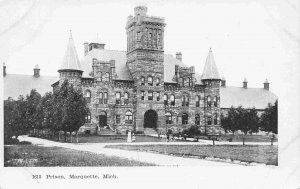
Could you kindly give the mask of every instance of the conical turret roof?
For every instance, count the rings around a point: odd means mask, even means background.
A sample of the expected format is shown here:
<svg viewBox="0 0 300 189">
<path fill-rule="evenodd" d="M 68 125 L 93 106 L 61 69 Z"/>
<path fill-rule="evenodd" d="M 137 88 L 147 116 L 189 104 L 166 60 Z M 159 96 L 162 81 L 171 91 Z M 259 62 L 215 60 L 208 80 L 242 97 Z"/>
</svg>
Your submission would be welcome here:
<svg viewBox="0 0 300 189">
<path fill-rule="evenodd" d="M 70 31 L 70 35 L 68 44 L 67 49 L 64 56 L 60 69 L 57 71 L 68 70 L 74 70 L 83 71 L 79 61 L 77 52 L 75 47 L 73 38 L 71 33 Z"/>
<path fill-rule="evenodd" d="M 211 48 L 209 51 L 208 57 L 207 55 L 206 61 L 203 72 L 202 76 L 202 80 L 209 79 L 221 79 L 215 62 L 212 52 Z"/>
</svg>

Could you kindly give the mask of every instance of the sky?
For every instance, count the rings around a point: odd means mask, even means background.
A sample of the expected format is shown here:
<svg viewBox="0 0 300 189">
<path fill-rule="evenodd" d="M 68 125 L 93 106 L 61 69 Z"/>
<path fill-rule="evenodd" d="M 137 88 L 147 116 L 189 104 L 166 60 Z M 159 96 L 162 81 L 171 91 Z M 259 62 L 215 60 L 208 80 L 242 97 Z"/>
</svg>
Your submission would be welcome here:
<svg viewBox="0 0 300 189">
<path fill-rule="evenodd" d="M 294 26 L 299 20 L 299 1 L 291 1 L 268 0 L 262 1 L 231 0 L 227 1 L 212 0 L 194 1 L 148 1 L 83 1 L 27 0 L 21 1 L 0 1 L 0 6 L 6 11 L 1 11 L 0 16 L 7 16 L 0 24 L 0 43 L 1 61 L 6 63 L 8 74 L 33 74 L 34 65 L 38 64 L 41 70 L 41 75 L 58 76 L 57 70 L 62 61 L 67 45 L 70 29 L 73 35 L 80 60 L 83 56 L 83 42 L 90 42 L 98 35 L 106 44 L 106 49 L 121 50 L 126 50 L 126 35 L 125 26 L 128 14 L 134 14 L 133 10 L 136 5 L 147 5 L 149 15 L 164 17 L 166 21 L 165 35 L 165 53 L 175 55 L 177 51 L 183 53 L 183 62 L 188 66 L 195 66 L 196 72 L 201 73 L 210 47 L 212 49 L 220 75 L 226 78 L 227 85 L 234 86 L 242 86 L 242 81 L 247 78 L 249 87 L 261 88 L 265 79 L 269 80 L 271 90 L 277 93 L 281 91 L 280 87 L 283 83 L 283 75 L 279 71 L 288 71 L 285 67 L 290 66 L 299 70 L 297 63 L 299 52 L 299 25 Z"/>
</svg>

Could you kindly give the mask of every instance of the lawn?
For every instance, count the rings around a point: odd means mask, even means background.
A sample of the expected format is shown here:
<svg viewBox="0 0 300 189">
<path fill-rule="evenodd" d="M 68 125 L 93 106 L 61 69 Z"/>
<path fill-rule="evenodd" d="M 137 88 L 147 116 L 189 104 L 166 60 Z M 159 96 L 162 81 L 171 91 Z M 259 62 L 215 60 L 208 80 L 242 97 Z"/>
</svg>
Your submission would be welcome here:
<svg viewBox="0 0 300 189">
<path fill-rule="evenodd" d="M 214 146 L 210 145 L 137 145 L 110 145 L 105 148 L 114 148 L 128 150 L 138 151 L 142 151 L 166 154 L 170 155 L 183 156 L 187 157 L 192 156 L 196 156 L 199 158 L 203 159 L 207 157 L 211 157 L 225 159 L 237 160 L 252 163 L 250 162 L 262 163 L 270 165 L 278 165 L 278 146 L 265 146 L 253 145 L 249 146 L 245 145 L 246 146 L 238 145 L 218 145 Z"/>
<path fill-rule="evenodd" d="M 7 167 L 53 167 L 57 166 L 66 167 L 92 166 L 152 166 L 155 164 L 144 163 L 121 158 L 117 157 L 108 156 L 86 152 L 78 151 L 65 148 L 55 147 L 47 147 L 32 145 L 13 145 L 9 146 L 4 146 L 4 166 Z"/>
<path fill-rule="evenodd" d="M 242 142 L 243 140 L 243 138 L 245 138 L 245 142 L 270 142 L 272 136 L 256 135 L 246 135 L 246 136 L 239 134 L 231 135 L 233 134 L 228 134 L 226 135 L 222 135 L 220 138 L 223 140 L 229 140 L 227 139 L 232 138 L 232 142 Z M 274 142 L 276 142 L 279 140 L 276 138 L 275 137 Z"/>
<path fill-rule="evenodd" d="M 127 135 L 86 135 L 82 135 L 78 137 L 78 142 L 81 143 L 126 143 L 127 141 Z M 156 137 L 148 136 L 144 136 L 136 135 L 136 142 L 159 142 L 166 141 L 166 139 L 164 139 Z M 64 138 L 62 135 L 59 141 L 64 142 Z M 74 136 L 73 138 L 73 143 L 77 142 L 76 141 L 76 139 Z M 51 140 L 56 141 L 57 141 L 57 138 Z M 68 137 L 68 141 L 70 141 L 70 137 Z"/>
</svg>

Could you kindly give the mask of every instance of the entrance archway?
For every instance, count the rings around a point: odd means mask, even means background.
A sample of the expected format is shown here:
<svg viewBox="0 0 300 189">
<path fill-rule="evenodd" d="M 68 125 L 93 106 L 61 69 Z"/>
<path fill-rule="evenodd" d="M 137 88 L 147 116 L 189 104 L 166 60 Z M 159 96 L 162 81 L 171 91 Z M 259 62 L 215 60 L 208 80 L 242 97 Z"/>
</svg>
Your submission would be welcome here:
<svg viewBox="0 0 300 189">
<path fill-rule="evenodd" d="M 102 111 L 99 116 L 99 126 L 102 127 L 107 126 L 107 115 L 105 111 Z"/>
<path fill-rule="evenodd" d="M 144 117 L 144 128 L 151 128 L 156 129 L 157 127 L 157 122 L 158 116 L 156 112 L 156 111 L 153 110 L 149 110 L 145 112 Z"/>
</svg>

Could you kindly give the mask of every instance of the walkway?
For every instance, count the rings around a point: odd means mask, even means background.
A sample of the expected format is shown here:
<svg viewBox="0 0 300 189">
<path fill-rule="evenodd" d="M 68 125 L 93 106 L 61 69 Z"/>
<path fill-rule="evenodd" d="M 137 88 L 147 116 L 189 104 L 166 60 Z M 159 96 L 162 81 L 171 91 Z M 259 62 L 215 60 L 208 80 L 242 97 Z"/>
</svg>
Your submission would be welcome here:
<svg viewBox="0 0 300 189">
<path fill-rule="evenodd" d="M 98 154 L 103 154 L 109 156 L 116 156 L 121 158 L 125 158 L 130 160 L 134 160 L 142 162 L 153 163 L 157 165 L 164 166 L 242 166 L 239 164 L 235 164 L 224 162 L 212 161 L 200 159 L 179 157 L 160 154 L 134 151 L 130 151 L 118 149 L 104 148 L 105 146 L 110 145 L 117 145 L 121 144 L 132 145 L 149 145 L 153 144 L 168 145 L 207 145 L 206 141 L 201 141 L 197 143 L 173 142 L 161 142 L 157 143 L 153 142 L 133 143 L 78 143 L 80 144 L 72 143 L 62 143 L 39 138 L 30 137 L 26 136 L 20 136 L 19 139 L 21 141 L 28 141 L 33 144 L 47 146 L 51 147 L 53 146 L 67 148 L 82 151 L 86 151 Z M 262 166 L 267 167 L 269 166 L 259 165 Z"/>
</svg>

